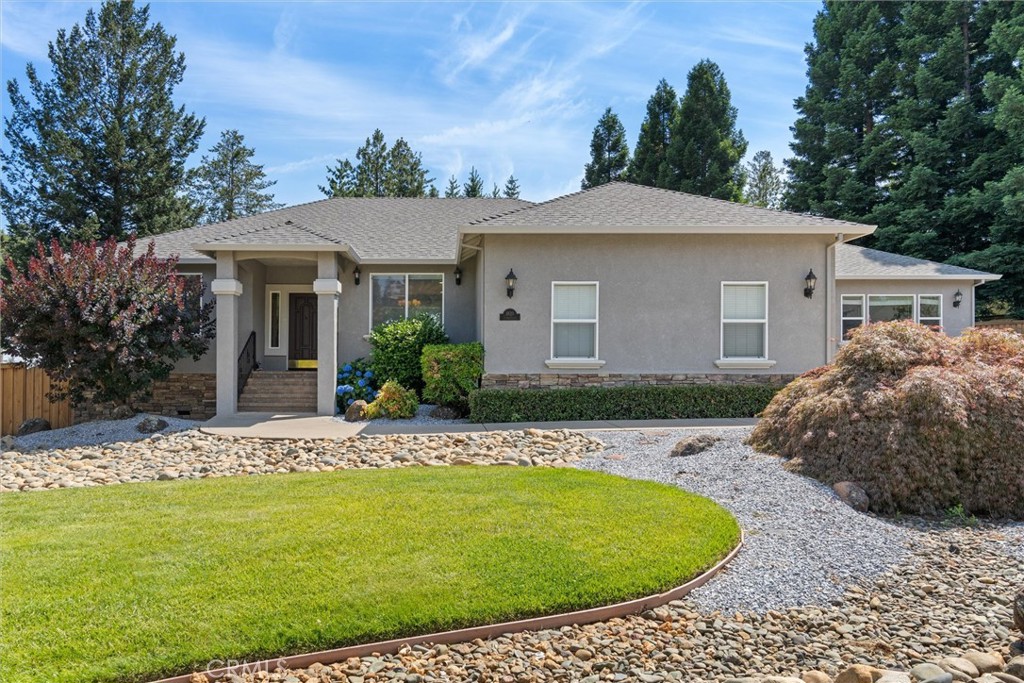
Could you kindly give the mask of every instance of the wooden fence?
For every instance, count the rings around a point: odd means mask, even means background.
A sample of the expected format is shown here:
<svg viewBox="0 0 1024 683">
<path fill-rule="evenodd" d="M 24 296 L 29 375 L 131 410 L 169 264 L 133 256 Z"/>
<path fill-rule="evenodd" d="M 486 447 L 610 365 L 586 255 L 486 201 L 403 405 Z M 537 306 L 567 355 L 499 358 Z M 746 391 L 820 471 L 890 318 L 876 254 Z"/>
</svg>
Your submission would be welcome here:
<svg viewBox="0 0 1024 683">
<path fill-rule="evenodd" d="M 24 420 L 36 417 L 42 417 L 49 421 L 52 428 L 69 427 L 73 422 L 72 410 L 69 401 L 51 402 L 47 396 L 51 386 L 50 380 L 45 371 L 37 368 L 28 368 L 19 363 L 5 363 L 0 366 L 0 434 L 4 435 L 13 434 Z"/>
<path fill-rule="evenodd" d="M 975 324 L 980 327 L 995 327 L 1008 329 L 1024 335 L 1024 320 L 1002 319 L 996 319 L 998 320 L 979 321 Z"/>
</svg>

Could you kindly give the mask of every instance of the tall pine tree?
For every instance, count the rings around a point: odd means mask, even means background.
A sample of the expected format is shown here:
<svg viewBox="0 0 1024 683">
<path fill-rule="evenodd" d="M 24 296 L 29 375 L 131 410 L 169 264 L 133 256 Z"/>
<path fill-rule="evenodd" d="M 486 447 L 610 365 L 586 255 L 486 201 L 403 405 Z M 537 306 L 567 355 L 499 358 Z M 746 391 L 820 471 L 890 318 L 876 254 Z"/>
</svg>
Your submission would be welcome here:
<svg viewBox="0 0 1024 683">
<path fill-rule="evenodd" d="M 649 186 L 666 187 L 669 179 L 668 150 L 671 139 L 672 126 L 679 105 L 676 92 L 663 78 L 658 84 L 654 93 L 648 101 L 646 113 L 628 170 L 628 176 L 631 182 Z"/>
<path fill-rule="evenodd" d="M 608 107 L 603 113 L 594 129 L 591 144 L 591 161 L 585 165 L 582 190 L 610 182 L 624 176 L 629 162 L 629 151 L 624 128 L 618 116 Z"/>
<path fill-rule="evenodd" d="M 404 139 L 400 137 L 390 149 L 380 129 L 376 129 L 356 151 L 356 165 L 347 159 L 338 159 L 334 167 L 328 167 L 327 186 L 322 185 L 318 188 L 329 197 L 413 197 L 436 196 L 436 189 L 432 187 L 433 178 L 429 178 L 427 170 L 423 166 L 421 153 L 415 152 Z"/>
<path fill-rule="evenodd" d="M 449 179 L 445 190 L 444 197 L 447 198 L 458 198 L 462 196 L 461 189 L 457 177 L 453 174 Z"/>
<path fill-rule="evenodd" d="M 668 157 L 669 172 L 664 185 L 668 188 L 700 195 L 735 201 L 742 200 L 743 174 L 739 163 L 746 152 L 747 143 L 741 131 L 736 128 L 737 110 L 731 103 L 731 94 L 719 65 L 709 60 L 702 60 L 688 73 L 687 88 L 673 122 Z"/>
<path fill-rule="evenodd" d="M 504 197 L 510 199 L 520 199 L 520 187 L 517 179 L 511 173 L 506 181 L 503 192 Z"/>
<path fill-rule="evenodd" d="M 466 183 L 464 183 L 462 196 L 469 198 L 478 198 L 485 196 L 483 181 L 476 168 L 472 166 Z"/>
<path fill-rule="evenodd" d="M 53 79 L 43 82 L 32 63 L 26 67 L 27 94 L 13 78 L 7 85 L 11 106 L 4 133 L 11 148 L 0 153 L 5 176 L 0 195 L 14 246 L 57 238 L 64 242 L 81 237 L 87 226 L 95 238 L 123 238 L 132 233 L 151 235 L 192 225 L 198 215 L 185 194 L 192 178 L 185 161 L 198 147 L 205 121 L 175 105 L 173 95 L 185 72 L 184 54 L 175 51 L 176 40 L 158 23 L 150 24 L 148 7 L 137 8 L 131 0 L 106 0 L 98 11 L 88 10 L 83 24 L 60 30 L 48 49 Z"/>
<path fill-rule="evenodd" d="M 746 178 L 744 190 L 744 201 L 749 204 L 766 208 L 775 209 L 780 208 L 784 182 L 782 169 L 775 166 L 771 153 L 767 150 L 761 150 L 754 155 L 751 161 L 746 164 L 745 170 Z"/>
<path fill-rule="evenodd" d="M 236 130 L 227 130 L 222 132 L 219 142 L 210 150 L 212 156 L 202 156 L 193 193 L 194 202 L 202 209 L 202 221 L 208 223 L 230 220 L 278 208 L 284 205 L 275 202 L 273 194 L 265 191 L 276 183 L 267 179 L 261 165 L 253 163 L 254 150 L 244 145 L 244 136 Z"/>
</svg>

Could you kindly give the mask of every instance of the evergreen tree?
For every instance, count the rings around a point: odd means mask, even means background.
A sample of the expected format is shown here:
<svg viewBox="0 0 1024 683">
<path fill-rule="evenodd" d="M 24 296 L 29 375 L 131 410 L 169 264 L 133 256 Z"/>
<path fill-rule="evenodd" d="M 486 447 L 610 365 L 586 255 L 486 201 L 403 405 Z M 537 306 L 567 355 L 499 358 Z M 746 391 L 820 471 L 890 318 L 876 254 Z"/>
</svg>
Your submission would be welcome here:
<svg viewBox="0 0 1024 683">
<path fill-rule="evenodd" d="M 494 183 L 491 195 L 492 198 L 501 198 L 501 190 L 497 184 L 498 183 Z"/>
<path fill-rule="evenodd" d="M 736 128 L 737 110 L 731 103 L 731 95 L 723 74 L 718 65 L 709 60 L 702 60 L 689 72 L 687 88 L 673 121 L 668 156 L 669 172 L 665 180 L 665 187 L 700 195 L 736 201 L 742 198 L 743 175 L 740 162 L 746 151 L 747 143 L 741 131 Z"/>
<path fill-rule="evenodd" d="M 252 163 L 254 149 L 244 146 L 244 137 L 236 130 L 227 130 L 222 132 L 220 140 L 211 150 L 212 158 L 204 155 L 197 171 L 197 179 L 193 194 L 195 202 L 203 210 L 202 221 L 208 223 L 224 221 L 278 208 L 284 205 L 274 202 L 273 193 L 263 192 L 277 182 L 266 179 L 262 165 Z"/>
<path fill-rule="evenodd" d="M 65 244 L 79 236 L 90 216 L 98 223 L 96 238 L 124 238 L 131 233 L 151 235 L 192 225 L 198 215 L 185 194 L 192 178 L 186 167 L 187 157 L 197 149 L 205 122 L 174 104 L 173 95 L 185 72 L 185 55 L 175 51 L 176 40 L 158 23 L 150 24 L 148 7 L 136 8 L 131 0 L 106 0 L 97 11 L 87 10 L 84 24 L 60 30 L 48 49 L 53 79 L 43 82 L 32 64 L 26 66 L 27 94 L 13 78 L 7 85 L 11 106 L 4 133 L 10 148 L 0 152 L 4 173 L 0 197 L 11 234 L 7 243 L 15 247 L 56 238 Z M 16 253 L 20 262 L 29 255 Z"/>
<path fill-rule="evenodd" d="M 608 107 L 600 118 L 593 132 L 591 144 L 591 161 L 585 165 L 582 190 L 610 182 L 623 176 L 629 163 L 629 152 L 623 125 L 617 115 Z"/>
<path fill-rule="evenodd" d="M 775 166 L 771 153 L 767 150 L 761 150 L 747 163 L 745 168 L 746 178 L 744 192 L 744 201 L 749 204 L 772 209 L 780 209 L 781 199 L 784 184 L 783 169 Z"/>
<path fill-rule="evenodd" d="M 506 181 L 503 192 L 504 197 L 510 199 L 520 199 L 520 187 L 517 179 L 511 173 Z"/>
<path fill-rule="evenodd" d="M 391 149 L 389 154 L 386 178 L 386 191 L 388 196 L 403 197 L 422 197 L 428 195 L 427 186 L 433 182 L 434 178 L 428 178 L 427 170 L 423 167 L 421 154 L 413 151 L 404 138 L 399 138 Z"/>
<path fill-rule="evenodd" d="M 439 198 L 439 192 L 437 188 L 432 184 L 430 184 L 426 196 L 430 198 Z"/>
<path fill-rule="evenodd" d="M 629 167 L 628 176 L 631 182 L 649 186 L 666 187 L 669 181 L 668 150 L 671 139 L 672 125 L 678 109 L 678 99 L 675 91 L 663 78 L 658 84 L 654 93 L 648 101 L 646 116 L 641 126 L 640 132 Z"/>
<path fill-rule="evenodd" d="M 389 164 L 388 146 L 380 129 L 376 129 L 373 133 L 357 151 L 356 156 L 357 162 L 355 168 L 357 193 L 364 197 L 382 197 L 387 195 L 388 186 Z"/>
<path fill-rule="evenodd" d="M 444 195 L 445 198 L 457 198 L 461 197 L 461 188 L 455 175 L 453 174 L 449 179 Z"/>
<path fill-rule="evenodd" d="M 484 196 L 484 188 L 482 178 L 474 167 L 471 168 L 467 181 L 463 186 L 463 196 L 469 198 L 476 198 Z"/>
<path fill-rule="evenodd" d="M 327 185 L 318 187 L 327 197 L 427 197 L 431 188 L 437 196 L 431 184 L 434 179 L 428 177 L 427 171 L 423 166 L 421 153 L 415 152 L 403 138 L 399 138 L 389 150 L 382 131 L 377 128 L 356 153 L 356 165 L 347 159 L 338 159 L 335 167 L 328 167 Z"/>
<path fill-rule="evenodd" d="M 360 196 L 357 191 L 356 173 L 355 168 L 348 159 L 338 159 L 335 167 L 328 167 L 327 185 L 318 186 L 321 192 L 330 197 L 351 197 Z"/>
<path fill-rule="evenodd" d="M 787 209 L 849 220 L 864 220 L 878 201 L 893 172 L 890 128 L 878 125 L 897 97 L 899 31 L 902 7 L 900 3 L 848 3 L 828 0 L 814 21 L 815 42 L 806 47 L 809 83 L 804 95 L 796 100 L 795 105 L 800 115 L 793 128 L 794 141 L 790 146 L 796 156 L 785 161 L 790 177 L 790 184 L 784 201 Z"/>
</svg>

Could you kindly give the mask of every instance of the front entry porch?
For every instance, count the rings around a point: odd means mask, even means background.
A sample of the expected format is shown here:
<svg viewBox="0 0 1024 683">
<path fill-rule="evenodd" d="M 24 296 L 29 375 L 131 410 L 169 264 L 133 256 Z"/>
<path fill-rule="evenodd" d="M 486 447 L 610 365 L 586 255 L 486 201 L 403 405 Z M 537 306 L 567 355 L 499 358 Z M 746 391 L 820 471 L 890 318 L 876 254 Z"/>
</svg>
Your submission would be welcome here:
<svg viewBox="0 0 1024 683">
<path fill-rule="evenodd" d="M 216 277 L 209 288 L 216 297 L 216 347 L 217 416 L 226 417 L 242 412 L 280 412 L 334 416 L 338 349 L 338 310 L 342 287 L 339 276 L 343 269 L 342 255 L 336 251 L 253 252 L 236 249 L 216 252 Z"/>
</svg>

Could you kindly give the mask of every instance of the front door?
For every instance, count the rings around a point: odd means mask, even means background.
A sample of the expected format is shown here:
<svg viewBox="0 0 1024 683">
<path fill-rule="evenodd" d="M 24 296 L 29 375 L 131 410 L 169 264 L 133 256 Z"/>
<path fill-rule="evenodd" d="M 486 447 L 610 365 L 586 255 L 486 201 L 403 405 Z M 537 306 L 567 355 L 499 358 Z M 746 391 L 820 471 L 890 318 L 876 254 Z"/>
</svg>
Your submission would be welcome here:
<svg viewBox="0 0 1024 683">
<path fill-rule="evenodd" d="M 313 294 L 301 294 L 291 293 L 289 300 L 289 369 L 315 369 L 317 365 L 317 296 Z"/>
</svg>

